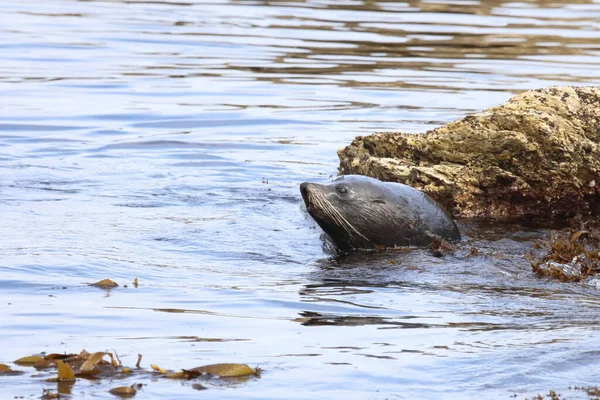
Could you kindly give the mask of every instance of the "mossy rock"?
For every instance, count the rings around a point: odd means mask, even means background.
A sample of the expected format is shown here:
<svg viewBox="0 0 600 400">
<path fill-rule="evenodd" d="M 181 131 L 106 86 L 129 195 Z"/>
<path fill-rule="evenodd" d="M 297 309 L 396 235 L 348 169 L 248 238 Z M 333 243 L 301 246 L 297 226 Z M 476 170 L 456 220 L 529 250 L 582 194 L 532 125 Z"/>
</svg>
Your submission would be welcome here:
<svg viewBox="0 0 600 400">
<path fill-rule="evenodd" d="M 450 211 L 459 216 L 472 217 L 490 217 L 504 219 L 516 217 L 550 217 L 589 213 L 600 204 L 598 188 L 600 182 L 600 87 L 553 87 L 524 92 L 512 98 L 508 102 L 447 124 L 422 134 L 405 134 L 397 132 L 385 132 L 357 138 L 347 147 L 338 151 L 341 174 L 362 174 L 388 181 L 402 182 L 422 190 L 443 204 Z"/>
</svg>

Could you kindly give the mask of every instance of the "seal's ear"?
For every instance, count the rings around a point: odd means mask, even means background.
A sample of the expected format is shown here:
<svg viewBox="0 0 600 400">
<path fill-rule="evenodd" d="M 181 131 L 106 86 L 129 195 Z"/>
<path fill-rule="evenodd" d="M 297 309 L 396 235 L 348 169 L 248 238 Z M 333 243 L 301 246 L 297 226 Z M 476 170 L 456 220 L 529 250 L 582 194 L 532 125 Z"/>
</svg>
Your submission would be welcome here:
<svg viewBox="0 0 600 400">
<path fill-rule="evenodd" d="M 385 204 L 385 200 L 383 199 L 373 199 L 372 202 L 374 203 L 378 203 Z"/>
</svg>

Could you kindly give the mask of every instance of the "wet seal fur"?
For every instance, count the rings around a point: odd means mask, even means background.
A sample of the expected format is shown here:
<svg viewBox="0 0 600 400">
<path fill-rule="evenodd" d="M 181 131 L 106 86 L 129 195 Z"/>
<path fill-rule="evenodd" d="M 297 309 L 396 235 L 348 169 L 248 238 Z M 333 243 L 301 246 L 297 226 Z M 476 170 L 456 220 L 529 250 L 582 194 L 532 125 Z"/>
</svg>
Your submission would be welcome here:
<svg viewBox="0 0 600 400">
<path fill-rule="evenodd" d="M 460 233 L 452 217 L 437 203 L 423 192 L 403 184 L 391 182 L 385 182 L 369 177 L 357 175 L 341 176 L 326 185 L 306 182 L 300 185 L 300 190 L 309 214 L 329 236 L 338 251 L 347 252 L 356 249 L 373 249 L 383 247 L 410 246 L 427 247 L 435 238 L 453 241 L 460 240 Z"/>
</svg>

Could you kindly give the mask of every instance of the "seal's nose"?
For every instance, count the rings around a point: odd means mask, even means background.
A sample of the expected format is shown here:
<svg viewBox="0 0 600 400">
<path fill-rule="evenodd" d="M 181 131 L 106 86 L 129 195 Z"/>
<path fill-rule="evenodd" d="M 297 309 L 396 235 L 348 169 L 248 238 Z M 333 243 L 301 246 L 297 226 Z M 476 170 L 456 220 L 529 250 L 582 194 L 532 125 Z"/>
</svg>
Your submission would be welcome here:
<svg viewBox="0 0 600 400">
<path fill-rule="evenodd" d="M 307 182 L 305 182 L 300 185 L 300 190 L 305 204 L 308 204 L 307 187 L 308 189 L 309 183 Z"/>
</svg>

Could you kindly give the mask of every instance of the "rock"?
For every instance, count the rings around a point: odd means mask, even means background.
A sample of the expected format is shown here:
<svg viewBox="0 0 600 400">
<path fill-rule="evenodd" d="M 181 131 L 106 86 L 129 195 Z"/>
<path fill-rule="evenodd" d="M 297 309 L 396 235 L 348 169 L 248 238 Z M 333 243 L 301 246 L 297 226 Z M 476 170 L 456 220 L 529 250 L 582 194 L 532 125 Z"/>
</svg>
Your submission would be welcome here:
<svg viewBox="0 0 600 400">
<path fill-rule="evenodd" d="M 500 218 L 569 216 L 575 213 L 588 213 L 600 204 L 597 181 L 600 183 L 600 87 L 553 87 L 524 92 L 512 98 L 508 102 L 447 124 L 422 134 L 404 134 L 396 132 L 384 132 L 355 138 L 349 146 L 338 151 L 341 174 L 363 174 L 384 180 L 405 183 L 422 190 L 444 205 L 449 211 L 459 216 Z"/>
</svg>

